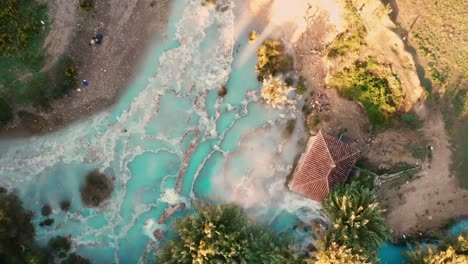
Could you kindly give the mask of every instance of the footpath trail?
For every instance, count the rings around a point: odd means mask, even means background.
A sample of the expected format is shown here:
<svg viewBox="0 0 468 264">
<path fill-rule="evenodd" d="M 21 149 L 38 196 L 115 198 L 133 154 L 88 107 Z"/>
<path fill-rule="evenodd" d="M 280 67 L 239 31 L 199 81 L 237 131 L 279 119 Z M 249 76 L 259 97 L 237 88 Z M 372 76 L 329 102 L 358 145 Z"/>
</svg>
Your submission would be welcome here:
<svg viewBox="0 0 468 264">
<path fill-rule="evenodd" d="M 444 226 L 450 220 L 467 214 L 468 196 L 468 190 L 462 189 L 459 184 L 457 177 L 453 176 L 450 171 L 451 154 L 450 144 L 444 126 L 441 114 L 439 112 L 430 114 L 422 130 L 425 136 L 431 140 L 432 152 L 432 162 L 423 164 L 422 171 L 418 174 L 418 178 L 401 186 L 400 190 L 391 190 L 387 187 L 385 197 L 393 197 L 384 203 L 390 209 L 386 219 L 395 231 L 395 235 L 399 235 L 423 231 L 427 229 L 437 229 Z"/>
</svg>

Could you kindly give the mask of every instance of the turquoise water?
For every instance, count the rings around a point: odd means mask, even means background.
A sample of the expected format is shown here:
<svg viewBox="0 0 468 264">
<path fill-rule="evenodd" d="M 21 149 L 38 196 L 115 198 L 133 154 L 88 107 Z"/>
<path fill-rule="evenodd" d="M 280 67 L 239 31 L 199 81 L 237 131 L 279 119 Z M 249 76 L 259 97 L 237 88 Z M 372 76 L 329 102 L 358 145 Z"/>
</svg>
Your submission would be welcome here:
<svg viewBox="0 0 468 264">
<path fill-rule="evenodd" d="M 155 229 L 167 229 L 174 218 L 191 210 L 191 200 L 202 198 L 237 203 L 245 208 L 253 218 L 270 226 L 277 232 L 288 232 L 303 244 L 313 243 L 311 236 L 292 230 L 292 224 L 299 219 L 306 221 L 317 216 L 318 204 L 288 192 L 284 186 L 284 181 L 299 150 L 296 143 L 307 135 L 300 128 L 287 141 L 281 137 L 287 119 L 301 116 L 293 106 L 279 111 L 271 109 L 258 99 L 260 85 L 255 78 L 255 54 L 247 54 L 247 60 L 240 62 L 239 58 L 246 50 L 247 35 L 251 28 L 237 28 L 243 1 L 234 1 L 226 12 L 216 12 L 213 8 L 201 6 L 200 1 L 176 0 L 172 8 L 166 39 L 155 43 L 149 51 L 133 83 L 111 111 L 98 114 L 65 130 L 44 136 L 21 140 L 0 141 L 0 185 L 16 190 L 24 202 L 25 207 L 37 212 L 34 219 L 39 243 L 43 244 L 56 235 L 72 235 L 73 250 L 97 263 L 142 263 L 160 243 L 152 234 Z M 84 208 L 81 202 L 79 190 L 85 174 L 94 169 L 100 169 L 114 179 L 115 187 L 112 197 L 97 209 Z M 43 219 L 39 212 L 45 202 L 53 207 L 54 226 L 44 228 L 37 226 Z M 166 224 L 157 224 L 166 208 L 182 202 L 188 205 L 186 209 L 170 218 Z M 72 201 L 71 211 L 61 212 L 58 205 L 64 198 Z M 217 89 L 226 83 L 229 94 L 223 99 L 217 97 Z M 238 38 L 234 38 L 234 32 L 242 32 Z M 238 54 L 233 47 L 241 45 Z"/>
<path fill-rule="evenodd" d="M 378 253 L 380 260 L 382 264 L 401 264 L 405 263 L 405 257 L 403 252 L 409 248 L 405 245 L 397 245 L 390 243 L 385 243 L 380 249 Z M 459 235 L 463 232 L 468 232 L 468 220 L 464 219 L 459 221 L 455 224 L 449 228 L 448 233 L 455 235 Z"/>
</svg>

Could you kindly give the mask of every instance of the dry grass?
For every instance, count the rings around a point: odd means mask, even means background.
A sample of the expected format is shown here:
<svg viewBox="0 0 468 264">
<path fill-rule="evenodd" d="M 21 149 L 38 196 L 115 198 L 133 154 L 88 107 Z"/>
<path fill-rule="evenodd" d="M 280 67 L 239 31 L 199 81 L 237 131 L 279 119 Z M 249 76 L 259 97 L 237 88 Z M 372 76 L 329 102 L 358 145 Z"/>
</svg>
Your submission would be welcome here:
<svg viewBox="0 0 468 264">
<path fill-rule="evenodd" d="M 468 170 L 468 146 L 465 142 L 468 135 L 468 41 L 467 37 L 468 31 L 468 6 L 465 1 L 453 0 L 436 1 L 422 0 L 404 0 L 397 1 L 398 21 L 405 33 L 407 29 L 409 43 L 415 48 L 421 63 L 425 70 L 426 77 L 432 82 L 432 98 L 436 105 L 441 105 L 448 131 L 452 138 L 454 154 L 452 168 L 453 172 L 458 175 L 463 187 L 468 188 L 468 178 L 466 174 Z"/>
</svg>

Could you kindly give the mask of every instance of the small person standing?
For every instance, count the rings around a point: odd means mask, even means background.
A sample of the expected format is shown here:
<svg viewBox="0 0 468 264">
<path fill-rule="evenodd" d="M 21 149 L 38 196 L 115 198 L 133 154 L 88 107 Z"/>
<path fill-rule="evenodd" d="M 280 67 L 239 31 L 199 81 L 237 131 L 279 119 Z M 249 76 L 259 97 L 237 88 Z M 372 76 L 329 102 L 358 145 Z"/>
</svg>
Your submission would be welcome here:
<svg viewBox="0 0 468 264">
<path fill-rule="evenodd" d="M 89 82 L 87 80 L 83 80 L 82 84 L 84 84 L 82 85 L 86 87 L 89 86 Z"/>
</svg>

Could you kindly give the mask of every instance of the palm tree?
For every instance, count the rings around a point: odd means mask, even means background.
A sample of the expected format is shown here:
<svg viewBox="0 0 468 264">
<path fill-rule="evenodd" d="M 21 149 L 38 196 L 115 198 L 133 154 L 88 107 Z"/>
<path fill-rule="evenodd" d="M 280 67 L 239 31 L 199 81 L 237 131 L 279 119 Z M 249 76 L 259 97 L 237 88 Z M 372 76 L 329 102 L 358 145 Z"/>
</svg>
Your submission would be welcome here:
<svg viewBox="0 0 468 264">
<path fill-rule="evenodd" d="M 340 246 L 336 242 L 332 242 L 328 248 L 322 249 L 315 254 L 313 258 L 306 260 L 306 262 L 312 264 L 312 263 L 317 264 L 346 264 L 350 263 L 357 264 L 369 264 L 371 263 L 365 255 L 353 253 L 351 249 L 344 245 Z"/>
<path fill-rule="evenodd" d="M 464 232 L 458 236 L 447 235 L 442 237 L 440 243 L 436 245 L 426 245 L 416 244 L 415 246 L 411 246 L 409 250 L 405 252 L 406 257 L 408 263 L 413 264 L 425 263 L 429 264 L 450 263 L 468 263 L 468 233 Z"/>
<path fill-rule="evenodd" d="M 199 203 L 195 205 L 195 213 L 179 219 L 175 221 L 174 229 L 177 234 L 175 239 L 167 243 L 156 253 L 159 263 L 293 263 L 297 260 L 295 255 L 291 252 L 287 242 L 276 237 L 270 232 L 264 228 L 251 222 L 242 209 L 235 205 L 230 204 L 224 205 L 216 205 L 205 203 Z"/>
<path fill-rule="evenodd" d="M 375 255 L 376 251 L 390 236 L 389 229 L 382 215 L 382 211 L 370 189 L 364 188 L 355 182 L 345 185 L 337 186 L 323 201 L 323 207 L 332 222 L 332 226 L 327 232 L 325 240 L 328 247 L 333 241 L 340 245 L 344 245 L 352 249 L 353 253 L 363 253 L 370 256 Z"/>
</svg>

